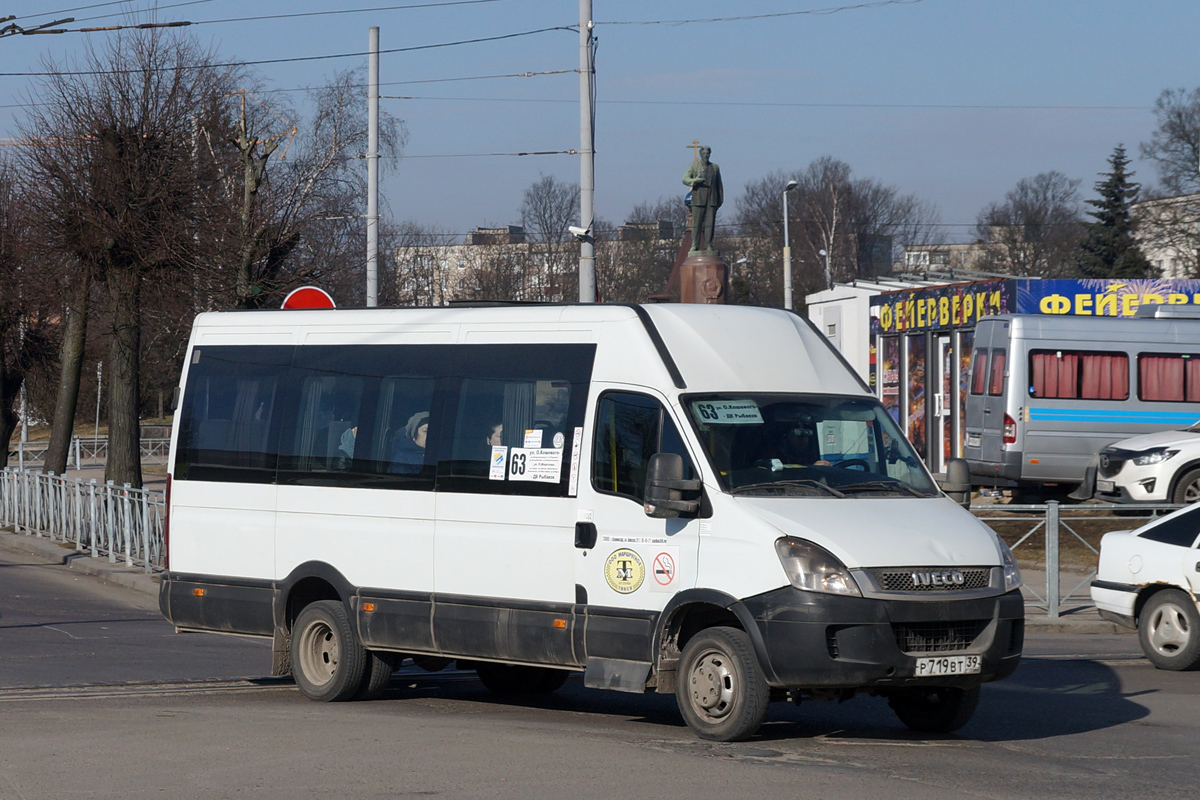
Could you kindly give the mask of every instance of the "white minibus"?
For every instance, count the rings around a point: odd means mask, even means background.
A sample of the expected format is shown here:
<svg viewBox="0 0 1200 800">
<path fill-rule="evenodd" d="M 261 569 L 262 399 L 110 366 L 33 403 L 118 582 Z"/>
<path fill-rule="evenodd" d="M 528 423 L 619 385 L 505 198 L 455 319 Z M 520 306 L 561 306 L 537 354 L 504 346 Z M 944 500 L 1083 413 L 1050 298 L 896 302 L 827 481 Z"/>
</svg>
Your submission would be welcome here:
<svg viewBox="0 0 1200 800">
<path fill-rule="evenodd" d="M 991 530 L 941 492 L 877 399 L 806 319 L 782 310 L 713 305 L 482 305 L 444 308 L 225 312 L 199 315 L 190 338 L 173 432 L 168 493 L 168 563 L 159 598 L 163 614 L 181 631 L 214 631 L 274 638 L 273 674 L 292 675 L 305 696 L 324 701 L 377 697 L 405 658 L 430 669 L 456 662 L 497 693 L 549 693 L 580 669 L 585 687 L 675 694 L 683 717 L 701 738 L 742 740 L 756 731 L 771 700 L 845 700 L 860 692 L 886 697 L 902 722 L 917 730 L 948 731 L 964 725 L 977 705 L 980 684 L 1010 675 L 1019 662 L 1024 638 L 1020 575 L 1010 552 Z"/>
</svg>

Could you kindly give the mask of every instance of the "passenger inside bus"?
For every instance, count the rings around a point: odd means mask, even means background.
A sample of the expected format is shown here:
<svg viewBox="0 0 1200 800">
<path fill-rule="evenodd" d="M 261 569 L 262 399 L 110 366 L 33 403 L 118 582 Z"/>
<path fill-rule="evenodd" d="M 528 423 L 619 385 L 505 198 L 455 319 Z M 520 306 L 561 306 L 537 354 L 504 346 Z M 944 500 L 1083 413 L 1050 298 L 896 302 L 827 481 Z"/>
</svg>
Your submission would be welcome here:
<svg viewBox="0 0 1200 800">
<path fill-rule="evenodd" d="M 398 474 L 416 474 L 420 472 L 424 464 L 425 458 L 425 448 L 428 429 L 429 412 L 417 412 L 411 416 L 402 435 L 398 437 L 393 451 L 391 472 Z"/>
</svg>

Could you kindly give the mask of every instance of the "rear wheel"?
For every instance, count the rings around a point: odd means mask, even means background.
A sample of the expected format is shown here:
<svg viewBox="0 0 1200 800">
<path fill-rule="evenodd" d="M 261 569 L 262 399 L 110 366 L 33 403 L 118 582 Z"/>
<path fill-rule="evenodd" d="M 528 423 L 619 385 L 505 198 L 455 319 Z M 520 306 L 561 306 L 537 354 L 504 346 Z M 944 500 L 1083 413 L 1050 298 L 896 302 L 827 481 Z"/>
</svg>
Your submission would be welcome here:
<svg viewBox="0 0 1200 800">
<path fill-rule="evenodd" d="M 739 629 L 728 627 L 715 627 L 698 632 L 684 647 L 679 664 L 676 681 L 677 703 L 685 722 L 700 738 L 717 741 L 741 741 L 756 733 L 766 715 L 770 691 L 747 634 Z"/>
<path fill-rule="evenodd" d="M 362 684 L 354 698 L 358 700 L 376 700 L 383 696 L 390 681 L 396 662 L 394 654 L 367 650 L 366 655 L 366 665 Z"/>
<path fill-rule="evenodd" d="M 354 696 L 363 684 L 366 665 L 366 651 L 359 642 L 351 626 L 343 604 L 339 601 L 323 600 L 311 603 L 300 612 L 294 625 L 291 649 L 293 677 L 302 693 L 310 699 L 327 702 L 347 700 Z"/>
<path fill-rule="evenodd" d="M 1200 501 L 1200 469 L 1193 469 L 1184 474 L 1178 481 L 1172 495 L 1172 501 L 1177 504 L 1189 504 Z"/>
<path fill-rule="evenodd" d="M 1200 613 L 1191 598 L 1182 591 L 1171 589 L 1158 592 L 1146 603 L 1139 616 L 1139 638 L 1144 654 L 1157 668 L 1178 671 L 1194 669 L 1200 661 Z"/>
<path fill-rule="evenodd" d="M 567 670 L 537 667 L 499 664 L 481 661 L 474 666 L 483 685 L 494 693 L 502 695 L 525 695 L 553 693 L 563 686 L 569 675 Z"/>
<path fill-rule="evenodd" d="M 948 733 L 959 729 L 967 723 L 977 707 L 980 695 L 980 688 L 964 689 L 948 687 L 932 687 L 901 690 L 889 695 L 889 704 L 901 722 L 914 731 L 937 733 Z"/>
</svg>

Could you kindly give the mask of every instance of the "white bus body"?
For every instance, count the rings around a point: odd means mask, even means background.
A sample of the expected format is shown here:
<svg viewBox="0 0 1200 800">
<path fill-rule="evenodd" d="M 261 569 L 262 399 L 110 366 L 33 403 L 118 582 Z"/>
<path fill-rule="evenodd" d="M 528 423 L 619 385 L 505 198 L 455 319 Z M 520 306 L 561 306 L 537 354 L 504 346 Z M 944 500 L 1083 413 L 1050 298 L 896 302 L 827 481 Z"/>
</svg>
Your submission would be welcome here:
<svg viewBox="0 0 1200 800">
<path fill-rule="evenodd" d="M 159 602 L 176 628 L 274 637 L 274 674 L 292 674 L 310 698 L 339 699 L 377 695 L 402 658 L 457 660 L 499 691 L 548 691 L 560 685 L 567 670 L 583 669 L 586 686 L 677 693 L 682 715 L 701 737 L 736 740 L 754 733 L 771 697 L 845 698 L 860 690 L 887 695 L 904 723 L 923 730 L 952 730 L 970 718 L 981 683 L 1011 674 L 1022 654 L 1023 610 L 1015 561 L 992 531 L 941 493 L 878 401 L 807 321 L 784 311 L 728 306 L 523 305 L 409 309 L 236 312 L 200 314 L 193 328 L 171 442 L 168 560 Z"/>
</svg>

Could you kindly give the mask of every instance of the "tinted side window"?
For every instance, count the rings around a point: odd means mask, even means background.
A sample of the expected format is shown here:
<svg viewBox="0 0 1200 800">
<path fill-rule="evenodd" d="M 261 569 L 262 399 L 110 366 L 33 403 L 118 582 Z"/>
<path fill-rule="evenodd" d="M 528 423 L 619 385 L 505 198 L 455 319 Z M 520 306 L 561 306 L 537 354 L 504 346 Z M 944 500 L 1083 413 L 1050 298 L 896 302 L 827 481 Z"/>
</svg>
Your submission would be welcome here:
<svg viewBox="0 0 1200 800">
<path fill-rule="evenodd" d="M 439 491 L 516 494 L 565 497 L 570 494 L 570 476 L 576 431 L 582 428 L 595 349 L 591 344 L 472 345 L 458 347 L 447 392 L 450 405 L 437 467 Z"/>
<path fill-rule="evenodd" d="M 211 480 L 272 483 L 275 477 L 280 400 L 284 373 L 292 357 L 292 347 L 244 346 L 216 346 L 194 348 L 183 398 L 174 476 L 176 480 Z"/>
<path fill-rule="evenodd" d="M 1196 540 L 1200 529 L 1200 507 L 1190 510 L 1178 516 L 1159 524 L 1139 535 L 1143 538 L 1184 547 L 1191 547 Z"/>
<path fill-rule="evenodd" d="M 435 447 L 438 431 L 445 428 L 437 388 L 447 372 L 455 348 L 448 346 L 335 346 L 315 345 L 298 347 L 287 379 L 287 403 L 280 435 L 280 481 L 285 484 L 353 486 L 432 490 L 436 458 L 425 455 Z"/>
<path fill-rule="evenodd" d="M 695 471 L 678 429 L 659 401 L 648 396 L 610 391 L 602 396 L 598 405 L 593 452 L 592 478 L 594 487 L 599 491 L 627 496 L 641 502 L 643 498 L 647 465 L 651 456 L 659 452 L 677 453 L 683 457 L 685 479 L 695 478 Z"/>
</svg>

